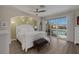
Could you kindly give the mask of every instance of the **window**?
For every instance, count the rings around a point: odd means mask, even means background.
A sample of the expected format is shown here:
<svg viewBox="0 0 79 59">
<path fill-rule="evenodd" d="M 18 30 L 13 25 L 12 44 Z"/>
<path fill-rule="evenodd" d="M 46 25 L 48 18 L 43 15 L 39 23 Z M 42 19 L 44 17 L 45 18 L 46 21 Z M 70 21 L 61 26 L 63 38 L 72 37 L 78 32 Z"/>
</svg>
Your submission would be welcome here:
<svg viewBox="0 0 79 59">
<path fill-rule="evenodd" d="M 63 36 L 61 37 L 66 37 L 67 31 L 67 26 L 66 28 L 67 22 L 67 17 L 61 17 L 59 18 L 49 19 L 48 22 L 48 29 L 50 29 L 50 35 L 55 36 L 59 36 L 57 37 Z"/>
<path fill-rule="evenodd" d="M 66 17 L 61 17 L 61 18 L 49 19 L 48 22 L 49 24 L 60 25 L 66 25 L 67 23 Z"/>
</svg>

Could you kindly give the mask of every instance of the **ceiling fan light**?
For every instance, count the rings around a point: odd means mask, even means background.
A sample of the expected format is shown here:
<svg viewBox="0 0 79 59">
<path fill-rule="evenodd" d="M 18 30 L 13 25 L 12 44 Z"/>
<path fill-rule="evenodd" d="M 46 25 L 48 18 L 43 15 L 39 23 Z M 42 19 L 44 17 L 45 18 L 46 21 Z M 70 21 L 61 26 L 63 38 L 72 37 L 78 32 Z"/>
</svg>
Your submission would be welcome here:
<svg viewBox="0 0 79 59">
<path fill-rule="evenodd" d="M 38 13 L 35 14 L 38 15 Z"/>
</svg>

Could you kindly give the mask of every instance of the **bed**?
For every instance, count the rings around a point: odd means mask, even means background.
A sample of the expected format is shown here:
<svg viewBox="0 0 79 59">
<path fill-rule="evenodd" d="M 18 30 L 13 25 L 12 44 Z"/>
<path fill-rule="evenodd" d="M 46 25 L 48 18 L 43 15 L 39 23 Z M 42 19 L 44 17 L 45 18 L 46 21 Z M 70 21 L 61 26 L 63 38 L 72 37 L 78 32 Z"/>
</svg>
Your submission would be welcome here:
<svg viewBox="0 0 79 59">
<path fill-rule="evenodd" d="M 33 27 L 30 25 L 26 25 L 28 24 L 24 25 L 20 25 L 16 26 L 16 35 L 17 39 L 21 42 L 22 46 L 22 50 L 24 50 L 25 48 L 26 53 L 28 49 L 32 47 L 33 47 L 33 42 L 38 39 L 41 38 L 45 38 L 49 43 L 50 41 L 50 40 L 47 36 L 47 34 L 43 31 L 34 31 Z"/>
</svg>

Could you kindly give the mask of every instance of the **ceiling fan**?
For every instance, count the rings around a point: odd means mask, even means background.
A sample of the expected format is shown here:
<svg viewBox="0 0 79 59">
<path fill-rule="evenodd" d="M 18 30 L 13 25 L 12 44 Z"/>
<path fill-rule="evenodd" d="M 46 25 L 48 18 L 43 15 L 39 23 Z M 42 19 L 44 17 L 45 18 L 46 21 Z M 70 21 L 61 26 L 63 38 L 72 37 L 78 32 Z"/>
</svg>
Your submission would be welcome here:
<svg viewBox="0 0 79 59">
<path fill-rule="evenodd" d="M 35 9 L 34 13 L 35 12 L 37 13 L 46 12 L 46 10 L 45 10 Z"/>
<path fill-rule="evenodd" d="M 33 12 L 37 15 L 40 13 L 47 12 L 45 11 L 47 10 L 43 9 L 42 10 L 37 8 L 37 10 L 36 8 Z M 40 6 L 40 8 L 43 8 L 43 7 Z"/>
</svg>

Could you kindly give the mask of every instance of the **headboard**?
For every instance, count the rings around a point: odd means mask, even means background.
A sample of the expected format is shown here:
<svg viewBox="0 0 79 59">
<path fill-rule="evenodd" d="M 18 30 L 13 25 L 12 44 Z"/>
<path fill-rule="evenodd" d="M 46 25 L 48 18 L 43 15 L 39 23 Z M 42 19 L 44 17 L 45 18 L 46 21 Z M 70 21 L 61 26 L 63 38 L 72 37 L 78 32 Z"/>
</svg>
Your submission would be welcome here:
<svg viewBox="0 0 79 59">
<path fill-rule="evenodd" d="M 23 25 L 17 25 L 16 28 L 16 34 L 21 33 L 33 32 L 34 30 L 33 26 L 31 25 L 25 24 Z"/>
</svg>

